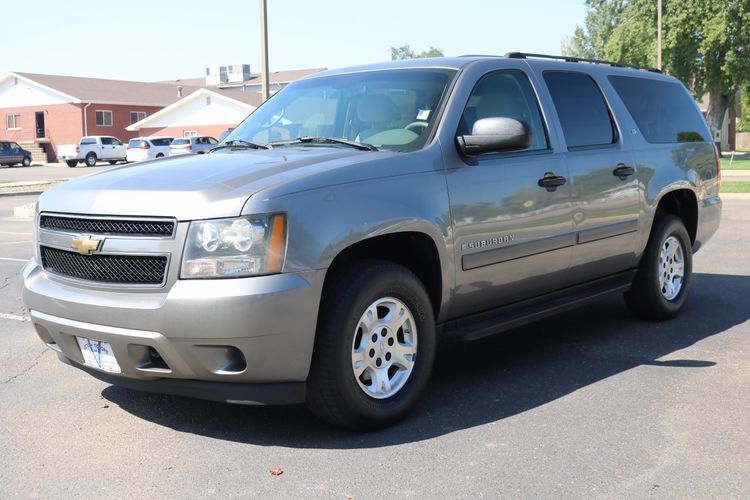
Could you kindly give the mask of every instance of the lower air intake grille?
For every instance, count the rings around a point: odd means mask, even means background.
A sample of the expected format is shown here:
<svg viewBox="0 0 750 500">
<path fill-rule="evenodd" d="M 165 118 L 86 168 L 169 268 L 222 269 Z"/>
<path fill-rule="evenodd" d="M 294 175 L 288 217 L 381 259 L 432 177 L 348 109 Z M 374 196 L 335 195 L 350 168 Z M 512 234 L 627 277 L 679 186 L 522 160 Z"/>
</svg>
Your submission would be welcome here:
<svg viewBox="0 0 750 500">
<path fill-rule="evenodd" d="M 167 265 L 167 256 L 132 256 L 110 255 L 82 255 L 77 253 L 41 246 L 41 256 L 43 268 L 50 272 L 73 278 L 104 283 L 157 285 L 163 283 Z"/>
</svg>

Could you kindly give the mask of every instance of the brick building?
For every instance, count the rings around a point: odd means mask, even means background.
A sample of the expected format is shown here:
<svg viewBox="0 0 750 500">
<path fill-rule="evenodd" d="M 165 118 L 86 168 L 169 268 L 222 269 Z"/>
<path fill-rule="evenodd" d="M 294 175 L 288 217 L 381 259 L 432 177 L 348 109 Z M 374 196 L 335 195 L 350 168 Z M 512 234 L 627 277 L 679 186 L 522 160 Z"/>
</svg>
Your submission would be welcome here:
<svg viewBox="0 0 750 500">
<path fill-rule="evenodd" d="M 175 84 L 125 81 L 23 73 L 8 73 L 0 79 L 0 114 L 3 120 L 0 124 L 0 139 L 12 140 L 33 148 L 35 144 L 45 152 L 50 161 L 55 161 L 57 148 L 60 144 L 77 143 L 83 135 L 110 135 L 126 140 L 137 135 L 125 129 L 130 125 L 180 99 Z M 199 89 L 182 85 L 180 91 L 183 96 Z"/>
</svg>

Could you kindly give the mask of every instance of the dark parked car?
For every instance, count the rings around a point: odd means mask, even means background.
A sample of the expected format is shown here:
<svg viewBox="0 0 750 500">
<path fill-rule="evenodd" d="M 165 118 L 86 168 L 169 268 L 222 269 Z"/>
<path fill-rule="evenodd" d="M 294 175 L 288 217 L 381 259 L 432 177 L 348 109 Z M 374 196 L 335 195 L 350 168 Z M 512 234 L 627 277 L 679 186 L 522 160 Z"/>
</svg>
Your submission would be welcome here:
<svg viewBox="0 0 750 500">
<path fill-rule="evenodd" d="M 0 141 L 0 165 L 12 166 L 18 164 L 20 164 L 26 167 L 31 164 L 31 152 L 20 147 L 16 142 L 8 141 Z"/>
</svg>

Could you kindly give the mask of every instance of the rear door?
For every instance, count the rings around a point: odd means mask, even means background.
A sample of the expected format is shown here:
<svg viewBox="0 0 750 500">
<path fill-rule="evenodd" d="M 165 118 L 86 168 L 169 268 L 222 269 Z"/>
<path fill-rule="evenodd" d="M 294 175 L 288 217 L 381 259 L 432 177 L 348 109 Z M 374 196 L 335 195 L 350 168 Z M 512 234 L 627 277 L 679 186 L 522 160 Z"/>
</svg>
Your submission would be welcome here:
<svg viewBox="0 0 750 500">
<path fill-rule="evenodd" d="M 531 146 L 524 150 L 501 153 L 486 153 L 469 157 L 453 156 L 454 143 L 446 154 L 447 180 L 455 242 L 456 285 L 452 313 L 458 316 L 491 309 L 532 296 L 555 290 L 563 286 L 572 253 L 573 239 L 569 183 L 550 189 L 540 186 L 540 180 L 550 176 L 568 177 L 567 167 L 563 156 L 552 149 L 534 87 L 523 67 L 518 69 L 499 69 L 488 72 L 477 80 L 465 105 L 456 135 L 470 133 L 475 122 L 480 119 L 500 116 L 514 118 L 524 123 L 532 134 Z"/>
<path fill-rule="evenodd" d="M 639 189 L 633 151 L 621 132 L 611 108 L 596 79 L 589 74 L 581 72 L 552 70 L 542 72 L 553 103 L 564 144 L 564 156 L 570 173 L 574 228 L 576 239 L 568 284 L 573 285 L 619 272 L 635 266 L 637 262 L 635 251 L 639 214 Z"/>
<path fill-rule="evenodd" d="M 101 137 L 102 151 L 100 159 L 107 160 L 118 158 L 116 150 L 115 139 L 111 137 Z"/>
</svg>

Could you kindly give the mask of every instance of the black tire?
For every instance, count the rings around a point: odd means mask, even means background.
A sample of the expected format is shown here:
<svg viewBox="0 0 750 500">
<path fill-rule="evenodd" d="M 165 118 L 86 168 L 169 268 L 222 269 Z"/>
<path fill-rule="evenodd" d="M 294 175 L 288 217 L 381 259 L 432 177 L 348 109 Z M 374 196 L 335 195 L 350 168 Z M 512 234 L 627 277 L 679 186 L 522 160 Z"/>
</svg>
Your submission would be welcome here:
<svg viewBox="0 0 750 500">
<path fill-rule="evenodd" d="M 435 322 L 431 302 L 421 282 L 412 272 L 401 266 L 386 261 L 360 261 L 330 277 L 320 308 L 312 365 L 307 383 L 307 404 L 311 411 L 323 420 L 338 426 L 356 430 L 374 430 L 394 424 L 411 411 L 426 387 L 434 362 L 436 346 Z M 418 354 L 415 358 L 412 370 L 401 389 L 387 398 L 377 400 L 364 392 L 354 375 L 352 364 L 352 349 L 358 323 L 367 308 L 376 301 L 385 297 L 397 299 L 407 306 L 413 317 L 416 329 Z"/>
<path fill-rule="evenodd" d="M 67 160 L 66 163 L 68 167 L 73 168 L 77 166 L 78 165 L 78 161 L 72 160 Z"/>
<path fill-rule="evenodd" d="M 163 158 L 164 156 L 164 154 L 160 153 L 159 152 L 156 156 L 156 158 Z"/>
<path fill-rule="evenodd" d="M 107 162 L 111 165 L 115 165 L 119 162 L 116 160 L 111 160 Z"/>
<path fill-rule="evenodd" d="M 31 164 L 31 158 L 27 156 L 23 158 L 21 165 L 24 167 L 29 167 Z"/>
<path fill-rule="evenodd" d="M 646 320 L 661 321 L 671 319 L 677 316 L 683 308 L 687 298 L 692 279 L 692 245 L 687 231 L 681 219 L 671 214 L 659 212 L 656 217 L 648 243 L 640 262 L 637 273 L 630 290 L 624 294 L 626 303 L 631 312 L 638 317 Z M 660 284 L 660 276 L 664 271 L 663 265 L 660 261 L 660 251 L 669 237 L 674 237 L 682 248 L 684 274 L 679 292 L 670 300 L 665 295 Z"/>
<path fill-rule="evenodd" d="M 85 164 L 89 167 L 93 167 L 96 165 L 97 161 L 97 157 L 95 153 L 91 152 L 85 156 Z"/>
</svg>

